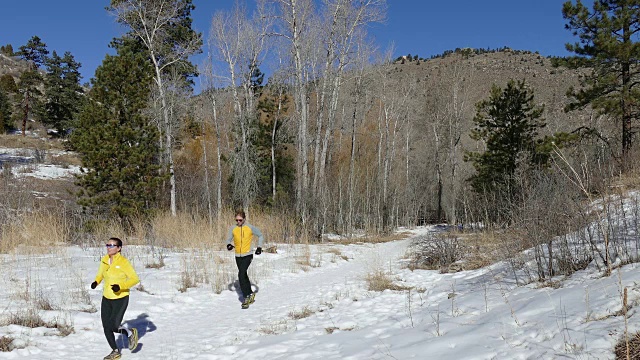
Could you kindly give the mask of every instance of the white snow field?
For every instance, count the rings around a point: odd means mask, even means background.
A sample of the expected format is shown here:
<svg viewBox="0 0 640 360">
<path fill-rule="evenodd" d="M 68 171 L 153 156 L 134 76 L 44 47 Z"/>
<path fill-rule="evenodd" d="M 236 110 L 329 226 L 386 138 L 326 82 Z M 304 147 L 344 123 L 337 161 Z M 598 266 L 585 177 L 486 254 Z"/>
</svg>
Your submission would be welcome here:
<svg viewBox="0 0 640 360">
<path fill-rule="evenodd" d="M 623 266 L 607 278 L 590 267 L 560 281 L 560 288 L 544 288 L 534 284 L 516 287 L 506 264 L 499 263 L 484 269 L 447 274 L 426 270 L 408 270 L 406 258 L 409 239 L 375 244 L 278 245 L 278 253 L 255 256 L 249 274 L 257 294 L 255 304 L 243 311 L 234 283 L 237 275 L 232 253 L 220 250 L 176 251 L 162 250 L 165 265 L 160 268 L 146 267 L 159 261 L 146 246 L 125 246 L 123 252 L 132 262 L 140 277 L 142 286 L 133 290 L 124 322 L 139 329 L 140 343 L 135 351 L 123 350 L 122 359 L 560 359 L 614 359 L 613 347 L 625 331 L 624 317 L 620 315 L 622 288 L 628 287 L 629 304 L 640 299 L 640 272 L 635 264 Z M 53 310 L 37 310 L 43 320 L 72 326 L 74 331 L 69 336 L 59 336 L 59 329 L 44 327 L 32 328 L 15 325 L 0 326 L 0 336 L 15 338 L 12 344 L 22 348 L 0 353 L 0 359 L 101 359 L 110 352 L 102 331 L 99 310 L 102 285 L 95 290 L 90 289 L 104 247 L 82 247 L 52 244 L 47 254 L 38 254 L 27 248 L 0 257 L 0 317 L 23 315 L 36 303 L 48 303 Z M 367 290 L 366 275 L 381 271 L 389 274 L 404 290 L 376 292 Z M 629 310 L 628 331 L 637 331 L 636 308 Z M 181 293 L 186 278 L 194 279 L 199 285 Z M 414 236 L 434 230 L 428 226 L 409 231 Z"/>
</svg>

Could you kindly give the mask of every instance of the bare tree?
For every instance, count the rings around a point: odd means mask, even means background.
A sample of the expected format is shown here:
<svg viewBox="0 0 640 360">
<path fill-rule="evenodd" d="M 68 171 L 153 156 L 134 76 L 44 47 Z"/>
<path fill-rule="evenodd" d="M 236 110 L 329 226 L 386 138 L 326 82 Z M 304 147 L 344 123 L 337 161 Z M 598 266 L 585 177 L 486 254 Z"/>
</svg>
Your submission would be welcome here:
<svg viewBox="0 0 640 360">
<path fill-rule="evenodd" d="M 171 213 L 174 217 L 177 213 L 176 206 L 176 184 L 172 151 L 175 132 L 175 118 L 171 118 L 171 112 L 167 103 L 167 92 L 171 91 L 165 83 L 167 71 L 171 68 L 187 67 L 189 56 L 199 52 L 202 44 L 201 36 L 190 28 L 191 23 L 190 12 L 193 8 L 190 0 L 111 0 L 111 5 L 109 9 L 116 17 L 118 22 L 129 27 L 133 35 L 140 40 L 147 50 L 154 69 L 154 81 L 157 88 L 162 118 L 164 140 L 162 144 L 169 170 L 170 182 Z M 175 31 L 179 28 L 183 31 Z"/>
<path fill-rule="evenodd" d="M 221 124 L 218 115 L 218 91 L 216 88 L 216 78 L 213 74 L 212 65 L 210 59 L 205 68 L 205 82 L 203 92 L 207 101 L 207 105 L 209 106 L 214 133 L 215 144 L 216 164 L 215 189 L 216 189 L 216 214 L 219 219 L 222 211 L 222 175 Z M 205 157 L 204 161 L 207 190 L 209 193 L 208 180 L 208 165 L 206 155 L 206 122 L 203 118 L 203 144 Z M 210 200 L 209 201 L 209 215 L 212 219 Z"/>
<path fill-rule="evenodd" d="M 233 100 L 235 123 L 239 127 L 236 154 L 232 157 L 233 164 L 234 196 L 241 200 L 243 208 L 247 209 L 257 189 L 257 178 L 255 160 L 251 150 L 254 126 L 257 119 L 255 97 L 258 84 L 252 78 L 256 73 L 266 53 L 266 33 L 268 25 L 264 17 L 256 16 L 251 19 L 247 16 L 246 8 L 237 2 L 231 12 L 222 11 L 215 13 L 212 19 L 209 41 L 209 47 L 216 60 L 225 64 L 227 69 L 226 74 L 214 74 L 214 76 L 224 79 L 225 85 L 230 89 Z"/>
<path fill-rule="evenodd" d="M 316 134 L 314 156 L 314 169 L 313 188 L 316 195 L 320 188 L 319 179 L 325 179 L 325 172 L 327 156 L 331 137 L 334 127 L 340 92 L 343 82 L 344 71 L 356 60 L 356 56 L 364 54 L 358 52 L 358 45 L 364 43 L 366 38 L 366 33 L 365 29 L 370 23 L 382 21 L 385 17 L 386 0 L 370 0 L 355 2 L 348 0 L 325 0 L 326 14 L 321 23 L 320 30 L 326 32 L 319 38 L 323 40 L 324 47 L 323 51 L 326 55 L 324 59 L 323 70 L 319 75 L 320 88 L 316 90 L 318 101 L 316 112 Z"/>
<path fill-rule="evenodd" d="M 309 142 L 308 134 L 309 110 L 309 71 L 307 54 L 314 45 L 310 40 L 309 34 L 313 32 L 310 24 L 313 18 L 314 12 L 313 0 L 262 0 L 262 9 L 268 9 L 268 5 L 274 4 L 277 12 L 275 17 L 277 20 L 274 35 L 284 38 L 289 42 L 289 55 L 291 59 L 293 74 L 292 78 L 296 118 L 298 122 L 297 141 L 297 156 L 296 167 L 297 171 L 296 198 L 296 204 L 297 212 L 304 224 L 307 220 L 307 206 L 306 202 L 309 185 L 309 160 L 308 156 Z"/>
<path fill-rule="evenodd" d="M 378 214 L 379 223 L 383 232 L 389 231 L 392 210 L 390 198 L 390 178 L 393 164 L 395 163 L 398 137 L 402 133 L 401 128 L 407 123 L 409 109 L 408 100 L 415 90 L 415 83 L 395 83 L 389 74 L 382 67 L 378 75 L 380 83 L 379 89 L 378 138 L 378 170 L 380 185 Z"/>
</svg>

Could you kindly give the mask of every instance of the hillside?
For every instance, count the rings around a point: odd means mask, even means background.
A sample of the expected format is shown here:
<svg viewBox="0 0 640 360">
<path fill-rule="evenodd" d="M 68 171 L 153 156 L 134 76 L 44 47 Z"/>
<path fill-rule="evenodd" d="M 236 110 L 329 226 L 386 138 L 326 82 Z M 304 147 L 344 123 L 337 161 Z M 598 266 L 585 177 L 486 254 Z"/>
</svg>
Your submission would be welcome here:
<svg viewBox="0 0 640 360">
<path fill-rule="evenodd" d="M 387 66 L 388 72 L 402 81 L 408 83 L 415 82 L 415 90 L 419 96 L 423 98 L 422 117 L 427 118 L 435 106 L 428 106 L 440 98 L 447 103 L 453 101 L 452 90 L 454 84 L 458 83 L 459 98 L 465 98 L 465 105 L 462 119 L 471 120 L 475 113 L 475 103 L 488 98 L 492 85 L 503 87 L 510 80 L 525 80 L 534 91 L 536 103 L 543 104 L 549 132 L 573 130 L 578 123 L 582 124 L 587 111 L 566 114 L 563 109 L 569 101 L 566 95 L 568 89 L 572 86 L 579 86 L 580 71 L 553 67 L 549 58 L 527 51 L 507 50 L 468 55 L 456 53 L 424 61 L 406 61 L 403 65 L 399 61 Z"/>
<path fill-rule="evenodd" d="M 5 55 L 0 53 L 0 76 L 7 74 L 11 75 L 16 81 L 19 79 L 21 73 L 27 70 L 27 64 L 23 61 L 16 57 L 9 57 Z"/>
</svg>

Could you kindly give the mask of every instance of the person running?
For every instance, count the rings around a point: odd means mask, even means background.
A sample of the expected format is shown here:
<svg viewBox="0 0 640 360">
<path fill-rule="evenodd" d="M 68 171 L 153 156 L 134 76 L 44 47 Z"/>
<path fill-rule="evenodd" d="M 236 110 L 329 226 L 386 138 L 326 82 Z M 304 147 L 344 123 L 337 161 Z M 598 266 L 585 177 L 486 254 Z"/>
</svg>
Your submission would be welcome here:
<svg viewBox="0 0 640 360">
<path fill-rule="evenodd" d="M 231 228 L 227 239 L 227 250 L 230 251 L 235 248 L 235 258 L 238 271 L 238 278 L 243 297 L 242 309 L 247 309 L 255 300 L 255 295 L 252 290 L 250 281 L 247 272 L 253 258 L 252 247 L 252 240 L 254 235 L 258 237 L 258 245 L 255 251 L 256 256 L 262 254 L 262 245 L 264 240 L 263 235 L 259 229 L 247 223 L 246 222 L 246 216 L 244 211 L 237 211 L 235 217 L 236 225 Z"/>
<path fill-rule="evenodd" d="M 122 246 L 122 242 L 119 238 L 111 237 L 106 244 L 107 254 L 101 258 L 101 262 L 95 279 L 91 285 L 91 289 L 95 289 L 104 279 L 103 294 L 101 305 L 101 318 L 105 336 L 112 352 L 103 359 L 106 360 L 116 360 L 121 358 L 121 353 L 116 343 L 115 337 L 114 333 L 119 333 L 128 337 L 129 349 L 133 350 L 137 347 L 138 339 L 138 332 L 136 328 L 129 329 L 121 326 L 122 321 L 129 302 L 129 290 L 139 282 L 138 276 L 129 261 L 121 254 Z"/>
</svg>

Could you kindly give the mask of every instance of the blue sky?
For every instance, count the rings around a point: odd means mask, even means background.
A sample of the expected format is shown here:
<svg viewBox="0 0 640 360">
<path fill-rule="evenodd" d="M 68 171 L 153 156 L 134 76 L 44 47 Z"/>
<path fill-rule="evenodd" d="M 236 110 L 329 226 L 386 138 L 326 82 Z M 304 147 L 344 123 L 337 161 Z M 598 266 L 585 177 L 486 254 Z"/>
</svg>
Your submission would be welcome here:
<svg viewBox="0 0 640 360">
<path fill-rule="evenodd" d="M 381 51 L 393 46 L 395 56 L 410 54 L 426 57 L 459 47 L 492 48 L 508 46 L 514 49 L 538 51 L 543 55 L 568 55 L 563 44 L 577 40 L 564 27 L 565 23 L 561 11 L 564 0 L 469 0 L 445 1 L 423 0 L 388 0 L 387 23 L 372 26 L 371 30 Z M 106 54 L 110 52 L 108 44 L 112 38 L 120 35 L 122 30 L 104 8 L 109 4 L 109 0 L 19 0 L 15 1 L 3 1 L 0 10 L 0 45 L 12 44 L 15 50 L 27 42 L 31 36 L 37 35 L 46 43 L 49 51 L 56 50 L 60 55 L 69 50 L 82 65 L 83 82 L 88 81 Z M 193 13 L 195 28 L 206 36 L 212 14 L 217 10 L 230 8 L 234 0 L 193 0 L 196 9 Z M 194 58 L 194 63 L 199 64 L 202 58 Z M 250 5 L 254 0 L 247 0 Z"/>
</svg>

